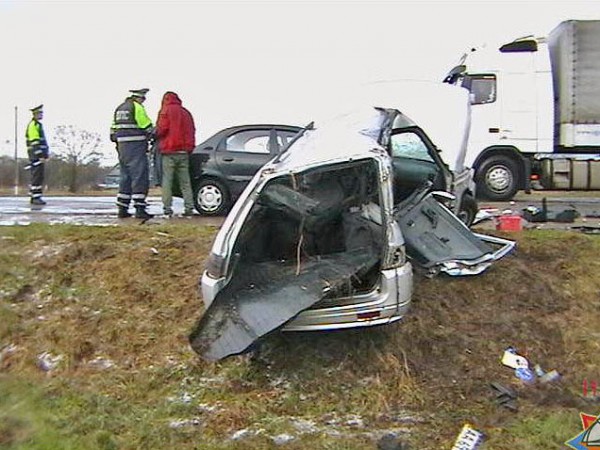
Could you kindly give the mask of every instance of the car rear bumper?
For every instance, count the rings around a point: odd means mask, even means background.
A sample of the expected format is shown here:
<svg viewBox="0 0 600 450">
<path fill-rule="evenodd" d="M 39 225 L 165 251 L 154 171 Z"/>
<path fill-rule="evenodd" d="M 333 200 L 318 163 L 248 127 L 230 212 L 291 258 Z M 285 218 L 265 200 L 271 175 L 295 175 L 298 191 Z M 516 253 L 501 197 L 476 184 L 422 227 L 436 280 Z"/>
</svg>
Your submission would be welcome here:
<svg viewBox="0 0 600 450">
<path fill-rule="evenodd" d="M 308 331 L 329 330 L 380 325 L 394 322 L 402 318 L 408 310 L 412 295 L 413 277 L 411 264 L 407 263 L 400 268 L 381 271 L 381 282 L 378 287 L 369 293 L 355 296 L 351 299 L 340 299 L 344 306 L 330 306 L 305 310 L 283 328 L 284 331 Z"/>
</svg>

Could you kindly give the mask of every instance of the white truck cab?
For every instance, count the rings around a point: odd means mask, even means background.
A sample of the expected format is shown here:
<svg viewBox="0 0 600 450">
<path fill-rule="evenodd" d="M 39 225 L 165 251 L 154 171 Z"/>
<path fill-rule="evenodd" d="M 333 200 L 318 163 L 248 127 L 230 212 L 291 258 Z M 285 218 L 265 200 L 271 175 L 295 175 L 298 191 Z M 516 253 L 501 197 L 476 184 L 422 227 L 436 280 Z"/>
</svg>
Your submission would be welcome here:
<svg viewBox="0 0 600 450">
<path fill-rule="evenodd" d="M 597 169 L 600 142 L 600 21 L 568 21 L 560 24 L 546 37 L 523 37 L 503 45 L 471 49 L 447 75 L 444 81 L 467 88 L 471 92 L 472 114 L 471 132 L 465 163 L 474 168 L 478 195 L 493 200 L 508 200 L 520 189 L 529 189 L 531 180 L 537 180 L 536 187 L 554 189 L 600 189 L 600 174 Z"/>
</svg>

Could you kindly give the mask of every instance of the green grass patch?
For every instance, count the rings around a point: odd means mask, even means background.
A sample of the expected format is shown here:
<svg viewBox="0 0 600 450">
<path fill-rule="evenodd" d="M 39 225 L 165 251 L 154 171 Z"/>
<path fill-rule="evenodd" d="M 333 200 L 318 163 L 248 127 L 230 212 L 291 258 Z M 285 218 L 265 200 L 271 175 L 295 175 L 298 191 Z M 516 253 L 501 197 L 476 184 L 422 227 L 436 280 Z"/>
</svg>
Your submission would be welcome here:
<svg viewBox="0 0 600 450">
<path fill-rule="evenodd" d="M 185 222 L 153 226 L 88 227 L 35 225 L 0 229 L 0 447 L 19 449 L 135 449 L 139 448 L 216 449 L 373 449 L 381 435 L 392 432 L 418 450 L 450 448 L 463 423 L 470 422 L 488 435 L 488 449 L 557 448 L 580 430 L 578 411 L 594 413 L 580 396 L 582 378 L 600 379 L 596 335 L 600 322 L 596 313 L 600 299 L 599 259 L 600 239 L 562 231 L 530 231 L 508 235 L 518 240 L 517 251 L 480 276 L 461 279 L 416 277 L 412 309 L 402 322 L 385 327 L 324 333 L 275 333 L 264 341 L 259 352 L 210 364 L 198 358 L 188 345 L 188 336 L 203 311 L 197 285 L 216 230 Z M 499 360 L 507 345 L 514 345 L 533 362 L 564 374 L 561 382 L 551 386 L 523 386 Z M 489 383 L 502 382 L 518 391 L 519 413 L 510 413 L 495 404 Z M 52 370 L 41 370 L 40 357 L 57 358 Z M 276 440 L 290 438 L 282 447 Z"/>
</svg>

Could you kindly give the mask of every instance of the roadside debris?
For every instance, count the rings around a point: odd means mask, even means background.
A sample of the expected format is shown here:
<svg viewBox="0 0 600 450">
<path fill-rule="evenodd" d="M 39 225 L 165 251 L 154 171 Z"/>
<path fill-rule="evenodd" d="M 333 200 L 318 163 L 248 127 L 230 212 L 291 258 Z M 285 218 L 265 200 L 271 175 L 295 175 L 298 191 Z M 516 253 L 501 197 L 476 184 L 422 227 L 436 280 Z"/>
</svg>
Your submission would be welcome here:
<svg viewBox="0 0 600 450">
<path fill-rule="evenodd" d="M 485 436 L 482 432 L 478 431 L 469 424 L 465 424 L 463 427 L 452 448 L 452 450 L 476 450 L 480 448 L 484 440 Z"/>
<path fill-rule="evenodd" d="M 472 225 L 475 225 L 485 221 L 492 220 L 498 215 L 498 210 L 497 208 L 493 208 L 489 207 L 491 208 L 480 208 L 476 214 L 475 218 Z"/>
<path fill-rule="evenodd" d="M 533 223 L 548 222 L 573 223 L 580 215 L 576 209 L 572 208 L 566 209 L 562 211 L 554 211 L 548 210 L 546 196 L 542 200 L 542 206 L 541 208 L 534 206 L 529 206 L 523 209 L 523 218 L 529 222 Z"/>
<path fill-rule="evenodd" d="M 600 234 L 600 227 L 596 226 L 573 226 L 575 227 L 570 227 L 571 230 L 579 231 L 586 234 Z"/>
<path fill-rule="evenodd" d="M 496 382 L 492 382 L 490 385 L 494 391 L 496 396 L 496 401 L 498 405 L 510 410 L 514 412 L 518 411 L 517 400 L 517 393 L 512 389 L 500 383 Z"/>
<path fill-rule="evenodd" d="M 516 349 L 512 347 L 508 347 L 505 351 L 503 355 L 501 360 L 502 364 L 509 367 L 514 369 L 523 368 L 529 368 L 529 363 L 526 358 L 516 353 Z"/>
<path fill-rule="evenodd" d="M 112 368 L 114 366 L 114 362 L 111 360 L 107 358 L 101 357 L 99 356 L 88 362 L 88 365 L 97 369 L 104 370 Z"/>
<path fill-rule="evenodd" d="M 186 427 L 193 427 L 200 426 L 202 421 L 198 418 L 193 418 L 191 419 L 185 419 L 173 420 L 169 423 L 169 427 L 173 429 L 178 429 Z"/>
<path fill-rule="evenodd" d="M 242 440 L 248 437 L 256 435 L 261 433 L 259 433 L 251 430 L 246 428 L 247 429 L 244 429 L 238 430 L 231 435 L 230 440 L 236 441 L 238 440 Z"/>
<path fill-rule="evenodd" d="M 49 352 L 44 352 L 38 356 L 37 361 L 37 365 L 42 371 L 49 372 L 57 368 L 60 362 L 63 358 L 63 355 L 59 355 L 55 356 Z"/>
<path fill-rule="evenodd" d="M 536 381 L 535 374 L 527 367 L 522 367 L 524 368 L 519 368 L 515 369 L 515 375 L 526 384 L 531 384 L 535 382 Z"/>
<path fill-rule="evenodd" d="M 291 435 L 287 434 L 278 434 L 280 435 L 273 436 L 272 439 L 275 445 L 283 445 L 295 439 L 295 437 Z"/>
<path fill-rule="evenodd" d="M 505 350 L 501 360 L 504 365 L 511 368 L 515 370 L 515 376 L 527 384 L 535 382 L 535 376 L 534 372 L 530 370 L 529 365 L 529 361 L 524 357 L 518 354 L 515 348 L 510 347 Z"/>
<path fill-rule="evenodd" d="M 543 384 L 551 382 L 558 381 L 561 377 L 558 371 L 554 369 L 546 373 L 539 364 L 536 364 L 532 371 L 529 361 L 524 357 L 518 354 L 516 349 L 513 347 L 508 347 L 505 351 L 501 359 L 502 364 L 515 370 L 515 376 L 521 380 L 526 384 L 532 384 L 539 380 Z"/>
<path fill-rule="evenodd" d="M 496 229 L 503 231 L 522 231 L 522 220 L 521 216 L 514 214 L 504 214 L 499 216 L 495 219 L 496 223 Z"/>
<path fill-rule="evenodd" d="M 561 377 L 560 373 L 554 369 L 546 373 L 539 364 L 536 364 L 534 368 L 535 373 L 542 384 L 551 382 L 558 381 Z"/>
<path fill-rule="evenodd" d="M 13 344 L 9 344 L 0 350 L 0 370 L 10 365 L 10 360 L 12 355 L 18 350 L 17 346 Z"/>
</svg>

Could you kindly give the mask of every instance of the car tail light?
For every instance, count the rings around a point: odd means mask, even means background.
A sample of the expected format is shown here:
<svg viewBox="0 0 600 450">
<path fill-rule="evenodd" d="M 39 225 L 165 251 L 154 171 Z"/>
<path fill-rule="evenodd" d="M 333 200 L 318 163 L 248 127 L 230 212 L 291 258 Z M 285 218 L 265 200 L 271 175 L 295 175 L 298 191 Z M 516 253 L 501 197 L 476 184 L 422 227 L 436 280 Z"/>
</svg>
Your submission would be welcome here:
<svg viewBox="0 0 600 450">
<path fill-rule="evenodd" d="M 208 260 L 206 268 L 206 272 L 208 276 L 215 279 L 219 279 L 225 276 L 225 258 L 217 254 L 211 253 Z"/>
<path fill-rule="evenodd" d="M 357 320 L 368 320 L 380 317 L 380 312 L 378 311 L 371 311 L 373 312 L 358 313 L 357 316 Z"/>
</svg>

